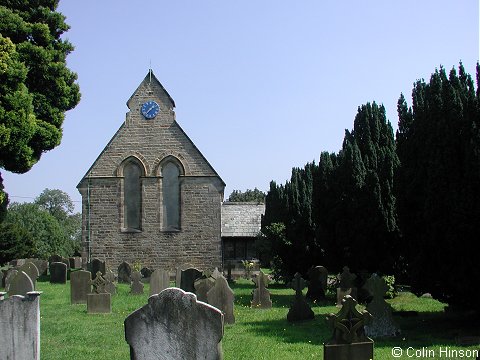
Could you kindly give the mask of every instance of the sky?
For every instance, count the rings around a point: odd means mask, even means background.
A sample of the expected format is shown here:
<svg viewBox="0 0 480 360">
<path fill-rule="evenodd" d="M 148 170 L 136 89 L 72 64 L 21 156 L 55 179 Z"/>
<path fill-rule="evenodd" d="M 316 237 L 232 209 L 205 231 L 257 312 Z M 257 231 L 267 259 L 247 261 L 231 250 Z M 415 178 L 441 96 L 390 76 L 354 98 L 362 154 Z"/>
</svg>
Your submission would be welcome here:
<svg viewBox="0 0 480 360">
<path fill-rule="evenodd" d="M 417 79 L 427 79 L 440 65 L 450 70 L 462 61 L 467 72 L 475 78 L 475 67 L 479 57 L 479 0 L 362 0 L 304 0 L 298 1 L 272 0 L 252 1 L 189 0 L 177 1 L 153 0 L 132 1 L 124 0 L 60 0 L 58 11 L 64 14 L 71 29 L 64 35 L 76 48 L 67 58 L 68 67 L 78 74 L 78 82 L 82 96 L 80 103 L 66 114 L 61 145 L 43 155 L 39 162 L 26 174 L 14 174 L 1 170 L 10 201 L 30 202 L 46 188 L 65 190 L 76 204 L 76 211 L 81 211 L 81 197 L 75 187 L 123 122 L 128 111 L 126 102 L 147 74 L 150 68 L 175 101 L 177 121 L 227 185 L 224 199 L 234 190 L 259 189 L 267 192 L 271 179 L 281 184 L 290 178 L 292 167 L 302 167 L 313 160 L 317 162 L 322 151 L 336 152 L 340 150 L 346 128 L 351 130 L 358 106 L 374 101 L 385 106 L 388 120 L 397 128 L 396 103 L 402 92 L 410 106 L 412 85 Z"/>
</svg>

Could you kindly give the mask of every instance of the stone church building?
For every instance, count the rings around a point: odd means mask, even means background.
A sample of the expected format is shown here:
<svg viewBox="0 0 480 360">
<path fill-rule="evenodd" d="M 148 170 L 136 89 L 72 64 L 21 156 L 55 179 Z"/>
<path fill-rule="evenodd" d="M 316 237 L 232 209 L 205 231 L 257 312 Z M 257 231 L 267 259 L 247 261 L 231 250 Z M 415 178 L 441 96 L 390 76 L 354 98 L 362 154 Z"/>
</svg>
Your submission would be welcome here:
<svg viewBox="0 0 480 360">
<path fill-rule="evenodd" d="M 77 187 L 82 196 L 82 228 L 83 256 L 88 262 L 94 258 L 106 261 L 106 266 L 115 269 L 123 261 L 153 268 L 173 269 L 187 263 L 204 270 L 222 266 L 221 212 L 225 183 L 175 120 L 174 101 L 150 70 L 127 103 L 129 111 L 124 122 L 81 180 Z"/>
</svg>

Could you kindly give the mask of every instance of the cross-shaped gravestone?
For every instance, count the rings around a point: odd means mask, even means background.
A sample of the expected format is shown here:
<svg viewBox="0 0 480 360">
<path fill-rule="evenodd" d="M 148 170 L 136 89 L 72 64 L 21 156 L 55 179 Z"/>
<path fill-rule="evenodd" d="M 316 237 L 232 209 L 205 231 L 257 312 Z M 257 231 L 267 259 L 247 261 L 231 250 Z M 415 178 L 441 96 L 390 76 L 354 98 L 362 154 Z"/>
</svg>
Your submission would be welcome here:
<svg viewBox="0 0 480 360">
<path fill-rule="evenodd" d="M 253 281 L 257 287 L 253 292 L 253 299 L 251 303 L 251 307 L 257 307 L 267 309 L 272 307 L 272 302 L 270 298 L 270 293 L 266 288 L 270 280 L 267 275 L 266 275 L 260 270 L 259 274 L 253 279 Z"/>
<path fill-rule="evenodd" d="M 295 289 L 295 297 L 291 307 L 287 315 L 287 320 L 291 322 L 305 320 L 314 318 L 314 314 L 309 305 L 306 301 L 304 297 L 302 292 L 306 285 L 305 281 L 297 271 L 291 284 L 294 291 Z"/>
<path fill-rule="evenodd" d="M 101 272 L 99 271 L 97 271 L 95 279 L 90 281 L 90 282 L 93 287 L 93 293 L 100 294 L 107 293 L 106 288 L 105 290 L 106 281 L 103 277 Z"/>
<path fill-rule="evenodd" d="M 141 281 L 142 277 L 141 273 L 138 271 L 134 271 L 131 275 L 132 282 L 131 283 L 131 293 L 135 295 L 138 295 L 143 294 L 144 290 L 144 285 Z"/>
<path fill-rule="evenodd" d="M 93 293 L 87 295 L 87 313 L 111 313 L 111 294 L 106 291 L 105 287 L 106 281 L 103 277 L 101 271 L 97 271 L 95 279 L 90 282 L 93 287 Z"/>
<path fill-rule="evenodd" d="M 228 284 L 227 280 L 220 274 L 214 281 L 214 286 L 208 291 L 207 296 L 208 304 L 209 304 L 219 309 L 223 312 L 224 316 L 224 321 L 228 324 L 235 324 L 234 309 L 234 293 Z"/>
</svg>

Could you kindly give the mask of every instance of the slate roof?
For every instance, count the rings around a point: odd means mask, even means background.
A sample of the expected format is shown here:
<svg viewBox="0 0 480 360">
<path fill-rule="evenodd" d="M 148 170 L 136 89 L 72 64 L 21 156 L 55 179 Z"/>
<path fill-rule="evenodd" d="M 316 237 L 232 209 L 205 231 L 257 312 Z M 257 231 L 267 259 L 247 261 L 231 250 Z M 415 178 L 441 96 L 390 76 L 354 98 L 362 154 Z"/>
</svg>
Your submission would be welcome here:
<svg viewBox="0 0 480 360">
<path fill-rule="evenodd" d="M 261 227 L 261 217 L 265 212 L 265 204 L 241 202 L 223 202 L 221 212 L 222 213 L 221 220 L 222 224 L 221 233 L 221 237 L 256 237 Z"/>
</svg>

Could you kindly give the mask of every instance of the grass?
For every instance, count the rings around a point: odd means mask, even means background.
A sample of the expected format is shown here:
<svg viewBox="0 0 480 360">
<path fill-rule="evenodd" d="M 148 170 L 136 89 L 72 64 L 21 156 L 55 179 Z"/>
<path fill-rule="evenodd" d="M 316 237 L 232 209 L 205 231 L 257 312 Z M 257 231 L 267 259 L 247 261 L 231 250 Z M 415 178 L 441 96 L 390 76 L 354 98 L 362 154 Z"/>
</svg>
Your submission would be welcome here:
<svg viewBox="0 0 480 360">
<path fill-rule="evenodd" d="M 332 312 L 337 313 L 333 296 L 318 304 L 313 304 L 312 308 L 315 314 L 315 320 L 293 324 L 286 322 L 286 316 L 295 292 L 282 285 L 273 283 L 269 287 L 274 308 L 267 310 L 249 308 L 253 286 L 252 281 L 240 280 L 231 286 L 236 293 L 235 306 L 236 323 L 232 325 L 225 325 L 223 341 L 224 359 L 323 359 L 323 343 L 330 339 L 332 332 L 325 320 L 325 315 Z M 41 359 L 55 360 L 60 359 L 90 360 L 100 357 L 104 360 L 115 359 L 129 359 L 129 347 L 124 339 L 123 321 L 130 313 L 147 303 L 148 285 L 145 285 L 145 295 L 135 296 L 128 294 L 130 286 L 122 284 L 118 285 L 118 294 L 112 297 L 112 314 L 86 314 L 86 305 L 70 305 L 70 292 L 69 285 L 57 285 L 44 281 L 39 281 L 36 286 L 41 292 Z M 410 317 L 394 316 L 402 331 L 401 337 L 379 339 L 375 339 L 375 359 L 393 359 L 391 353 L 392 347 L 399 346 L 405 351 L 409 346 L 416 350 L 425 347 L 434 351 L 438 356 L 432 358 L 448 358 L 439 354 L 440 346 L 452 349 L 475 350 L 480 346 L 458 346 L 455 340 L 457 336 L 466 335 L 480 336 L 477 318 L 475 322 L 467 316 L 445 312 L 445 305 L 433 299 L 417 297 L 410 293 L 402 293 L 397 297 L 389 301 L 395 311 L 402 311 Z M 401 359 L 410 358 L 405 354 Z"/>
</svg>

